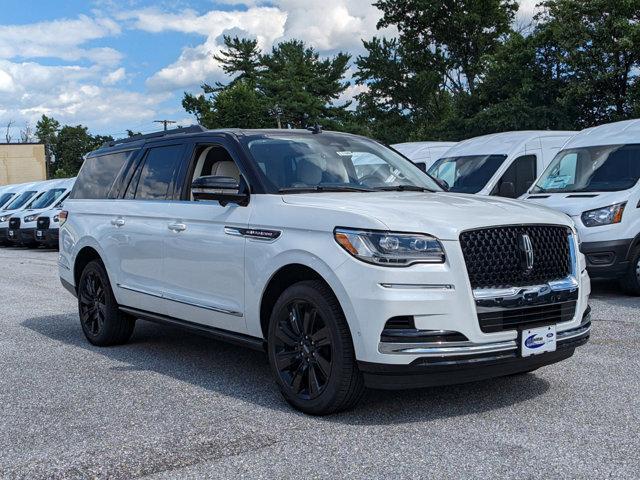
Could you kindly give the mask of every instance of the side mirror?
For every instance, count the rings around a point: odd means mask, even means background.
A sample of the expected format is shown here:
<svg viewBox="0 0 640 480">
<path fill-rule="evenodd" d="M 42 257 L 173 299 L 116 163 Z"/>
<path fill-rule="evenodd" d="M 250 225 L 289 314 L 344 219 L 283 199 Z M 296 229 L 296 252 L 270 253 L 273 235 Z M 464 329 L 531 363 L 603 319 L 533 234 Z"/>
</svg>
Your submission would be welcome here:
<svg viewBox="0 0 640 480">
<path fill-rule="evenodd" d="M 196 201 L 211 200 L 218 201 L 220 205 L 225 206 L 230 203 L 235 203 L 242 206 L 247 206 L 249 199 L 248 187 L 243 178 L 239 182 L 235 179 L 231 177 L 217 176 L 203 176 L 192 181 L 191 190 L 193 196 Z"/>
<path fill-rule="evenodd" d="M 434 177 L 434 179 L 443 190 L 448 191 L 449 191 L 450 187 L 448 183 L 445 180 Z"/>
<path fill-rule="evenodd" d="M 498 195 L 502 197 L 511 198 L 516 198 L 515 187 L 514 183 L 512 182 L 508 182 L 504 181 L 506 182 L 501 182 L 500 187 L 499 185 Z"/>
</svg>

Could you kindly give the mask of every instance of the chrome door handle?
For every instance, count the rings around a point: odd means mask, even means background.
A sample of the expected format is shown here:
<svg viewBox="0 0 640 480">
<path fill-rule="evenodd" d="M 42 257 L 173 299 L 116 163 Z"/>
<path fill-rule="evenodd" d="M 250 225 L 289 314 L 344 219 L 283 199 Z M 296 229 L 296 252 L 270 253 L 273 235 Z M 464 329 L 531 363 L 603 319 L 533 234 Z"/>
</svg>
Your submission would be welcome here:
<svg viewBox="0 0 640 480">
<path fill-rule="evenodd" d="M 186 230 L 187 228 L 187 226 L 185 224 L 181 223 L 172 223 L 174 224 L 169 224 L 168 227 L 171 230 L 175 232 L 181 232 Z"/>
<path fill-rule="evenodd" d="M 124 218 L 123 218 L 119 217 L 121 218 L 112 219 L 111 222 L 112 225 L 117 227 L 121 227 L 125 225 L 125 221 Z"/>
</svg>

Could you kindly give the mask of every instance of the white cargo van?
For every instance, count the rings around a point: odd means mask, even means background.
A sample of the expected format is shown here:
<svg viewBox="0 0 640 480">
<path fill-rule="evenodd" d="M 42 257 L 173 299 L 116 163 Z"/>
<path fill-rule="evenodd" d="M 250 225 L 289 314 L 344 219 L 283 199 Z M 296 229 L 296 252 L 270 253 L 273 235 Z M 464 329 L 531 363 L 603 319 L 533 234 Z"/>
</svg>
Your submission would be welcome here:
<svg viewBox="0 0 640 480">
<path fill-rule="evenodd" d="M 482 136 L 463 141 L 447 151 L 444 157 L 435 162 L 429 170 L 430 175 L 446 183 L 452 192 L 499 196 L 511 198 L 516 198 L 524 194 L 568 139 L 577 132 L 565 131 L 514 131 Z"/>
<path fill-rule="evenodd" d="M 412 161 L 419 168 L 425 172 L 452 147 L 458 143 L 456 142 L 423 141 L 425 142 L 409 142 L 391 145 L 391 147 Z"/>
<path fill-rule="evenodd" d="M 600 278 L 619 279 L 630 293 L 640 295 L 640 183 L 640 120 L 628 120 L 599 126 L 582 131 L 567 142 L 536 183 L 523 198 L 562 211 L 574 219 L 581 241 L 581 250 L 586 254 L 590 276 Z"/>
</svg>

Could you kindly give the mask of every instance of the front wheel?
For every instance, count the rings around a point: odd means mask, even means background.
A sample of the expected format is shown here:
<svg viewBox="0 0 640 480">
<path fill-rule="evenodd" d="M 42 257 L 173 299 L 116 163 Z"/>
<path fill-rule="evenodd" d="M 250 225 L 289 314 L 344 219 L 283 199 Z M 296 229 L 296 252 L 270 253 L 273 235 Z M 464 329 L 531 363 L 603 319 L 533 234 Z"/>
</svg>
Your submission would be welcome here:
<svg viewBox="0 0 640 480">
<path fill-rule="evenodd" d="M 270 319 L 268 335 L 268 355 L 272 372 L 285 399 L 298 410 L 315 415 L 326 415 L 351 408 L 359 401 L 364 391 L 363 378 L 357 367 L 353 345 L 347 322 L 335 296 L 325 284 L 319 281 L 304 281 L 295 284 L 284 291 L 274 306 Z"/>
<path fill-rule="evenodd" d="M 626 292 L 632 295 L 640 296 L 640 248 L 636 248 L 632 256 L 628 271 L 626 275 L 622 281 L 622 286 Z"/>
<path fill-rule="evenodd" d="M 78 297 L 79 313 L 82 329 L 89 342 L 97 346 L 111 346 L 126 343 L 132 335 L 135 325 L 135 318 L 120 311 L 114 295 L 111 288 L 107 273 L 102 263 L 98 260 L 89 262 L 82 272 L 78 286 Z"/>
</svg>

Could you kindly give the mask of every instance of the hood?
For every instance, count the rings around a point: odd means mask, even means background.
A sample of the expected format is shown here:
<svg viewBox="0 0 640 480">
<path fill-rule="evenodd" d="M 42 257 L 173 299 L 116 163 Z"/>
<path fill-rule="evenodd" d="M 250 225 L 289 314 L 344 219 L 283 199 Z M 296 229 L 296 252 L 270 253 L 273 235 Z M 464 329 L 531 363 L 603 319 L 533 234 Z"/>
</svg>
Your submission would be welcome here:
<svg viewBox="0 0 640 480">
<path fill-rule="evenodd" d="M 398 231 L 427 233 L 443 240 L 457 240 L 461 232 L 466 230 L 492 226 L 520 224 L 558 224 L 572 226 L 572 221 L 565 215 L 553 210 L 514 200 L 466 194 L 448 193 L 393 192 L 378 192 L 374 193 L 333 193 L 284 195 L 282 200 L 287 204 L 349 212 L 372 218 L 384 224 L 389 230 Z M 339 225 L 347 228 L 351 225 Z"/>
<path fill-rule="evenodd" d="M 552 193 L 528 194 L 521 197 L 523 200 L 557 210 L 573 217 L 579 216 L 586 211 L 608 206 L 613 204 L 623 202 L 630 196 L 618 191 L 619 192 L 583 192 L 573 193 L 569 192 L 561 193 Z"/>
</svg>

